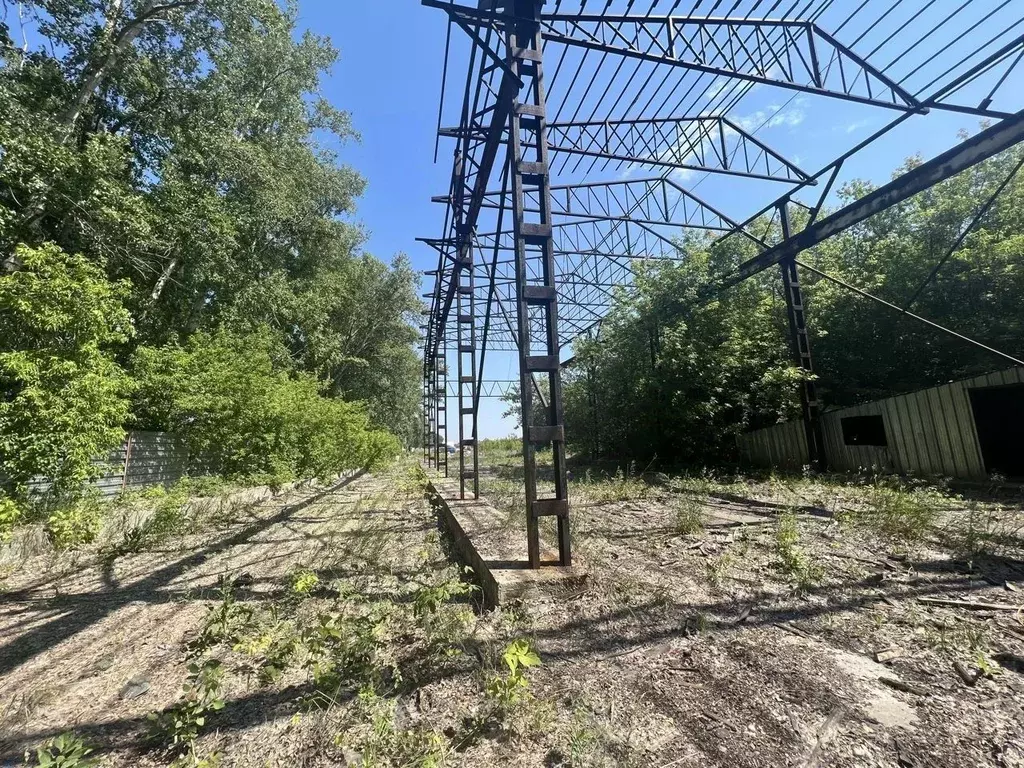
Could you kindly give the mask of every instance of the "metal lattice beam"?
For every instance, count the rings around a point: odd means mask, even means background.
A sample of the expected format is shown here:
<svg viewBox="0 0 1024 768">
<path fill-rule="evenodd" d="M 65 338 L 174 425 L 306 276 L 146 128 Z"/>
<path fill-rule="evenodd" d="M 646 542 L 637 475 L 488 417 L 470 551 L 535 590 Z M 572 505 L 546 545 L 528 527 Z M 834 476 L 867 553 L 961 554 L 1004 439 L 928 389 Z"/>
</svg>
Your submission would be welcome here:
<svg viewBox="0 0 1024 768">
<path fill-rule="evenodd" d="M 567 154 L 651 167 L 698 171 L 792 183 L 816 183 L 805 172 L 735 122 L 724 116 L 703 115 L 694 117 L 683 117 L 551 123 L 548 131 L 549 151 L 556 154 Z M 457 128 L 443 128 L 440 136 L 459 138 L 464 131 Z M 469 129 L 471 133 L 482 134 L 485 128 L 478 126 Z"/>
</svg>

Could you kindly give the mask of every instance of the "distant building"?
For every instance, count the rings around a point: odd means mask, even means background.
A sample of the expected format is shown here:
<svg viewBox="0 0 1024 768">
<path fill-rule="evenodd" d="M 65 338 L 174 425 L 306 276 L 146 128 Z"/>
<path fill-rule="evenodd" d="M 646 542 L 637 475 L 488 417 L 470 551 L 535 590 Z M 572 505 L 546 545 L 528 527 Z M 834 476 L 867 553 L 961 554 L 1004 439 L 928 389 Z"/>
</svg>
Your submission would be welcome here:
<svg viewBox="0 0 1024 768">
<path fill-rule="evenodd" d="M 1024 368 L 1015 368 L 852 407 L 823 412 L 821 419 L 828 469 L 839 471 L 869 470 L 893 473 L 981 480 L 997 475 L 1009 479 L 1024 479 Z M 740 435 L 738 443 L 744 461 L 755 466 L 800 469 L 809 462 L 803 422 L 792 421 Z"/>
</svg>

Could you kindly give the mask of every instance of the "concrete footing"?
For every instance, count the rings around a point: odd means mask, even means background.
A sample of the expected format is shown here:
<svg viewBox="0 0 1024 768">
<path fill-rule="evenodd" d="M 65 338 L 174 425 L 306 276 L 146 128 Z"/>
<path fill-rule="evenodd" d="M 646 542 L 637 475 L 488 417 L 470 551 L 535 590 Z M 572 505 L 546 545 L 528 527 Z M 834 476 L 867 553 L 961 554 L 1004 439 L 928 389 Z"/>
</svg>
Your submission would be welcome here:
<svg viewBox="0 0 1024 768">
<path fill-rule="evenodd" d="M 579 562 L 568 569 L 558 566 L 558 553 L 542 541 L 541 569 L 529 569 L 525 527 L 509 525 L 507 514 L 499 511 L 483 498 L 460 500 L 458 481 L 437 477 L 428 470 L 428 491 L 444 529 L 450 537 L 456 554 L 463 563 L 471 568 L 482 591 L 485 604 L 490 607 L 506 604 L 512 601 L 529 601 L 545 597 L 556 599 L 577 593 L 586 586 L 586 571 Z"/>
</svg>

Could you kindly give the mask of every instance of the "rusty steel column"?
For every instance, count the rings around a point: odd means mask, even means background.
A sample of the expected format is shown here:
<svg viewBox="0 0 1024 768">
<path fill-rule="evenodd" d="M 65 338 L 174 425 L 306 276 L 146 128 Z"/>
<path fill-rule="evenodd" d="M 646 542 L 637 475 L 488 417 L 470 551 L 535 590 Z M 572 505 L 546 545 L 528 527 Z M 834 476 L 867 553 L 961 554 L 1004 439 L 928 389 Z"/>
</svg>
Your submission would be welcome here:
<svg viewBox="0 0 1024 768">
<path fill-rule="evenodd" d="M 509 68 L 524 81 L 509 116 L 509 143 L 514 221 L 516 292 L 519 346 L 521 404 L 529 567 L 540 568 L 539 519 L 544 516 L 556 516 L 560 565 L 571 565 L 571 554 L 560 363 L 546 119 L 546 105 L 543 74 L 543 42 L 539 22 L 543 0 L 515 0 L 507 5 L 518 19 L 509 23 Z M 550 443 L 553 449 L 554 496 L 538 499 L 536 448 Z M 535 426 L 533 414 L 533 376 L 548 381 L 550 398 Z M 538 212 L 528 214 L 527 197 Z M 535 340 L 540 348 L 532 349 Z"/>
<path fill-rule="evenodd" d="M 780 263 L 790 331 L 790 337 L 794 362 L 809 376 L 814 374 L 810 342 L 807 330 L 805 309 L 795 255 L 784 259 Z M 820 418 L 820 405 L 817 398 L 815 381 L 809 377 L 800 384 L 801 406 L 810 466 L 816 471 L 823 471 L 828 467 Z M 788 240 L 791 235 L 787 203 L 783 203 L 778 206 L 784 240 Z"/>
</svg>

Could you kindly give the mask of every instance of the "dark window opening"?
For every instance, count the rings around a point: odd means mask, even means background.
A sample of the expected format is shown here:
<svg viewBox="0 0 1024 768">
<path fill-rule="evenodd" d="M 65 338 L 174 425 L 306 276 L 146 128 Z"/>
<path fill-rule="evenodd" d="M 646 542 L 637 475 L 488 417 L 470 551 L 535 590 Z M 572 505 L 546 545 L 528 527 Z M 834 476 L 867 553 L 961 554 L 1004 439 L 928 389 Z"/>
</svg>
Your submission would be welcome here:
<svg viewBox="0 0 1024 768">
<path fill-rule="evenodd" d="M 872 446 L 887 447 L 887 439 L 883 417 L 879 415 L 851 417 L 841 419 L 841 425 L 845 444 L 855 446 Z"/>
<path fill-rule="evenodd" d="M 1012 385 L 973 389 L 969 391 L 982 457 L 988 474 L 999 474 L 1008 478 L 1024 478 L 1024 451 L 1021 446 L 1024 433 L 1024 384 Z"/>
</svg>

